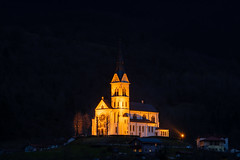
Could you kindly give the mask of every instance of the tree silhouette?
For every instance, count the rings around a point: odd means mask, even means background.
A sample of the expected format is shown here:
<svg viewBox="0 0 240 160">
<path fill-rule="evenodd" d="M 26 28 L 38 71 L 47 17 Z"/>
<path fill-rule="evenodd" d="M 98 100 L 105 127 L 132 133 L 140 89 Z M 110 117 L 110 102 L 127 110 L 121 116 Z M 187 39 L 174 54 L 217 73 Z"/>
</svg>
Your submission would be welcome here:
<svg viewBox="0 0 240 160">
<path fill-rule="evenodd" d="M 78 136 L 83 133 L 83 117 L 81 113 L 79 112 L 77 112 L 74 117 L 74 122 L 73 123 L 75 132 L 75 136 Z"/>
</svg>

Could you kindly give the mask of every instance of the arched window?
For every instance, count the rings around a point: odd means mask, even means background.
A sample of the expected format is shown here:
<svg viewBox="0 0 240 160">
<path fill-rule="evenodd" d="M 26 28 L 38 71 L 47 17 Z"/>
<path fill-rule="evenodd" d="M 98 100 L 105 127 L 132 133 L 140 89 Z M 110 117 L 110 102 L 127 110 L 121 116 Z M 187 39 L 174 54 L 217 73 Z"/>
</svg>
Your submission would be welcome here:
<svg viewBox="0 0 240 160">
<path fill-rule="evenodd" d="M 116 113 L 114 111 L 114 123 L 116 123 Z"/>
<path fill-rule="evenodd" d="M 137 115 L 135 113 L 133 116 L 133 119 L 137 119 Z"/>
<path fill-rule="evenodd" d="M 146 115 L 144 113 L 143 118 L 143 120 L 146 120 Z"/>
<path fill-rule="evenodd" d="M 120 89 L 116 88 L 114 94 L 114 96 L 118 96 L 119 94 L 119 90 Z"/>
<path fill-rule="evenodd" d="M 125 96 L 126 96 L 126 89 L 124 87 L 122 90 L 122 95 Z"/>
<path fill-rule="evenodd" d="M 151 119 L 152 122 L 155 122 L 155 116 L 152 116 Z"/>
</svg>

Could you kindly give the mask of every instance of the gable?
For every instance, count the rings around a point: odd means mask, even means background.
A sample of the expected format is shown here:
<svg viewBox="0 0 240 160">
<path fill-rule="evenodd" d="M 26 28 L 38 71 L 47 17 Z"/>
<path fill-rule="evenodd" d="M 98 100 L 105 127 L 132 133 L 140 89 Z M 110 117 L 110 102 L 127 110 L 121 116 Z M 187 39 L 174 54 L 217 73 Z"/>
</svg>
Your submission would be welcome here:
<svg viewBox="0 0 240 160">
<path fill-rule="evenodd" d="M 107 109 L 111 108 L 110 103 L 106 100 L 101 100 L 95 109 Z"/>
<path fill-rule="evenodd" d="M 123 78 L 122 76 L 121 82 L 128 82 L 129 84 L 129 81 L 126 73 L 124 73 Z"/>
<path fill-rule="evenodd" d="M 112 79 L 111 83 L 114 82 L 120 82 L 120 80 L 117 74 L 115 73 Z"/>
</svg>

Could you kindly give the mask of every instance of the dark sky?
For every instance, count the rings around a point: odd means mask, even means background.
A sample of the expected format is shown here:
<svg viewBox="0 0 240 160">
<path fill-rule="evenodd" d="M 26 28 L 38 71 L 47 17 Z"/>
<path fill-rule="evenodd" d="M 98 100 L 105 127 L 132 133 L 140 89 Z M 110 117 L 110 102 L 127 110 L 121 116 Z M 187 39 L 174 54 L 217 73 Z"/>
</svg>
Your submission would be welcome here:
<svg viewBox="0 0 240 160">
<path fill-rule="evenodd" d="M 23 24 L 29 26 L 34 24 L 55 23 L 67 23 L 72 20 L 79 21 L 88 19 L 97 29 L 101 22 L 104 29 L 111 30 L 117 34 L 121 34 L 122 31 L 128 30 L 129 32 L 140 31 L 144 34 L 150 36 L 150 39 L 158 40 L 163 43 L 167 43 L 184 50 L 186 48 L 190 48 L 194 50 L 200 51 L 206 54 L 210 54 L 220 56 L 230 55 L 235 56 L 239 51 L 238 43 L 239 41 L 239 31 L 240 25 L 238 5 L 234 3 L 221 1 L 165 1 L 147 2 L 131 1 L 125 2 L 121 1 L 115 2 L 87 2 L 58 0 L 54 0 L 50 2 L 38 1 L 1 1 L 1 20 L 3 24 Z M 91 28 L 87 31 L 91 32 Z"/>
<path fill-rule="evenodd" d="M 131 100 L 138 101 L 143 98 L 145 102 L 156 105 L 160 110 L 161 115 L 166 115 L 166 119 L 171 121 L 173 125 L 187 129 L 194 139 L 200 133 L 198 126 L 206 127 L 200 132 L 211 133 L 222 133 L 230 136 L 237 142 L 240 132 L 239 106 L 239 93 L 240 83 L 239 79 L 240 58 L 239 39 L 240 17 L 238 4 L 227 1 L 157 1 L 153 2 L 143 1 L 120 1 L 102 2 L 59 0 L 39 1 L 1 0 L 0 5 L 0 56 L 0 65 L 3 83 L 0 95 L 0 103 L 7 109 L 1 114 L 15 116 L 9 124 L 2 123 L 2 127 L 9 127 L 13 134 L 17 133 L 12 126 L 19 126 L 22 131 L 18 134 L 32 134 L 35 130 L 24 130 L 33 126 L 40 131 L 36 135 L 40 135 L 45 131 L 42 127 L 49 131 L 54 135 L 61 127 L 65 129 L 69 124 L 62 125 L 61 118 L 64 114 L 68 114 L 68 122 L 72 124 L 71 115 L 76 106 L 86 112 L 93 110 L 102 96 L 109 95 L 109 84 L 115 68 L 115 55 L 117 48 L 118 38 L 122 36 L 126 49 L 125 56 L 126 68 L 131 84 Z M 78 99 L 81 103 L 75 104 L 74 97 Z M 162 110 L 163 103 L 166 111 Z M 5 135 L 9 134 L 6 129 Z M 205 115 L 204 120 L 201 115 Z"/>
</svg>

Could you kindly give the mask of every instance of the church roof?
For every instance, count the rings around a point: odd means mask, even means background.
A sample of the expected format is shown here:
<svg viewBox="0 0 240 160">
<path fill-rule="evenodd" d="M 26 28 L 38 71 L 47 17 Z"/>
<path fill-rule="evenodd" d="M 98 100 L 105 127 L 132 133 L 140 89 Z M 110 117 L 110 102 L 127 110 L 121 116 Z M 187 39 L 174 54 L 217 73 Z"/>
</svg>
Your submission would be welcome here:
<svg viewBox="0 0 240 160">
<path fill-rule="evenodd" d="M 206 138 L 205 138 L 199 141 L 224 141 L 224 139 L 216 137 L 208 137 Z"/>
<path fill-rule="evenodd" d="M 142 111 L 157 112 L 158 112 L 156 108 L 153 106 L 149 104 L 139 103 L 135 102 L 131 102 L 130 105 L 130 110 Z"/>
</svg>

